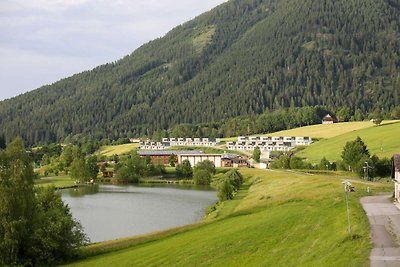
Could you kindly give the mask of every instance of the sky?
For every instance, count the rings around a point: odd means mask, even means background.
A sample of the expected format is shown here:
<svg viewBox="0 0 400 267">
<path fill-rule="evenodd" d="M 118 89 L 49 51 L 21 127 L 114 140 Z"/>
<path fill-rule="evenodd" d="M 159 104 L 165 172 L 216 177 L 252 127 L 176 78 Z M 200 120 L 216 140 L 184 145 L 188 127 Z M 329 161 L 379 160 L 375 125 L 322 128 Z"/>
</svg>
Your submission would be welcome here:
<svg viewBox="0 0 400 267">
<path fill-rule="evenodd" d="M 149 41 L 162 36 L 174 27 L 185 22 L 206 11 L 207 11 L 227 0 L 76 0 L 0 0 L 0 101 L 57 81 L 61 79 L 108 62 L 113 62 L 132 52 L 141 45 Z"/>
</svg>

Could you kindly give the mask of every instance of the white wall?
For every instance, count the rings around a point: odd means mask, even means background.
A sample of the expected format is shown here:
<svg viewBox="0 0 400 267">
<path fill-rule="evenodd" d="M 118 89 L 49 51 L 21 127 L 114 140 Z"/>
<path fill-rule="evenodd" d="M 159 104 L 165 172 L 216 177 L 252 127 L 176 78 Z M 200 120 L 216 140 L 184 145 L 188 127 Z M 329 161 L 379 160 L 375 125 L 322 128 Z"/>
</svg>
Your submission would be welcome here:
<svg viewBox="0 0 400 267">
<path fill-rule="evenodd" d="M 222 166 L 221 159 L 222 155 L 217 155 L 211 154 L 213 155 L 207 154 L 203 154 L 199 155 L 179 155 L 178 158 L 178 163 L 182 163 L 182 161 L 187 160 L 189 160 L 190 163 L 193 168 L 197 163 L 202 161 L 204 160 L 208 160 L 214 163 L 215 167 L 220 167 Z"/>
</svg>

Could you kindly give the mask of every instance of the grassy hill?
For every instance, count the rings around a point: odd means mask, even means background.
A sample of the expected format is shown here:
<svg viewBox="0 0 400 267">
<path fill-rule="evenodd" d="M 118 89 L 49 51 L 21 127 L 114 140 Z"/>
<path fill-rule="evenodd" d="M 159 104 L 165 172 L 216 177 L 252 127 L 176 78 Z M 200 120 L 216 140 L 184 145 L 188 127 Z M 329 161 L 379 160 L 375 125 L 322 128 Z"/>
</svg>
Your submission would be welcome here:
<svg viewBox="0 0 400 267">
<path fill-rule="evenodd" d="M 374 126 L 373 122 L 367 121 L 360 122 L 347 122 L 331 124 L 325 125 L 321 124 L 302 127 L 283 131 L 281 131 L 266 135 L 267 136 L 310 136 L 314 138 L 323 139 L 328 139 L 339 135 L 364 129 L 369 128 Z M 381 125 L 395 122 L 397 121 L 383 121 Z"/>
<path fill-rule="evenodd" d="M 369 266 L 368 257 L 371 247 L 368 221 L 358 201 L 365 193 L 366 184 L 355 183 L 357 191 L 350 195 L 350 206 L 353 234 L 351 238 L 347 233 L 347 221 L 343 190 L 340 176 L 313 175 L 294 172 L 257 170 L 257 169 L 240 170 L 246 176 L 246 183 L 234 200 L 226 202 L 211 215 L 217 218 L 210 221 L 164 233 L 157 233 L 149 236 L 102 243 L 93 245 L 86 250 L 92 253 L 105 249 L 110 251 L 73 264 L 69 266 Z M 391 183 L 380 184 L 369 184 L 373 190 L 389 190 Z M 126 248 L 117 249 L 119 245 Z"/>
<path fill-rule="evenodd" d="M 341 153 L 346 142 L 355 140 L 358 135 L 366 144 L 371 155 L 375 154 L 380 157 L 390 157 L 395 153 L 400 153 L 400 143 L 398 138 L 400 131 L 400 121 L 393 121 L 395 122 L 388 123 L 378 126 L 374 126 L 354 131 L 352 131 L 339 135 L 334 136 L 331 138 L 318 141 L 297 154 L 298 156 L 306 158 L 312 162 L 317 163 L 325 156 L 328 160 L 333 161 L 339 160 L 341 157 Z M 338 124 L 338 125 L 340 129 L 340 124 Z"/>
<path fill-rule="evenodd" d="M 356 131 L 376 126 L 372 122 L 368 121 L 347 122 L 331 124 L 326 125 L 320 124 L 313 125 L 301 127 L 296 128 L 287 130 L 280 131 L 268 134 L 254 135 L 255 136 L 309 136 L 313 138 L 322 139 L 328 139 L 340 135 L 347 133 Z M 223 138 L 220 140 L 224 142 L 231 141 L 237 141 L 237 137 L 232 137 L 230 138 Z M 396 120 L 387 120 L 382 122 L 382 125 L 389 124 L 400 121 Z"/>
<path fill-rule="evenodd" d="M 130 152 L 139 148 L 139 144 L 135 143 L 127 143 L 129 144 L 116 145 L 104 146 L 99 149 L 96 153 L 97 154 L 106 156 L 119 155 L 125 154 Z"/>
<path fill-rule="evenodd" d="M 231 0 L 173 29 L 163 37 L 147 43 L 122 59 L 76 75 L 9 100 L 0 102 L 0 128 L 8 140 L 20 135 L 29 144 L 61 141 L 73 137 L 91 136 L 97 139 L 116 140 L 121 137 L 149 135 L 160 129 L 167 130 L 178 124 L 219 122 L 229 118 L 276 111 L 282 108 L 324 105 L 338 108 L 350 107 L 352 112 L 367 113 L 377 109 L 387 111 L 399 105 L 400 79 L 398 71 L 400 67 L 400 36 L 397 31 L 400 26 L 400 5 L 394 0 L 240 0 Z"/>
</svg>

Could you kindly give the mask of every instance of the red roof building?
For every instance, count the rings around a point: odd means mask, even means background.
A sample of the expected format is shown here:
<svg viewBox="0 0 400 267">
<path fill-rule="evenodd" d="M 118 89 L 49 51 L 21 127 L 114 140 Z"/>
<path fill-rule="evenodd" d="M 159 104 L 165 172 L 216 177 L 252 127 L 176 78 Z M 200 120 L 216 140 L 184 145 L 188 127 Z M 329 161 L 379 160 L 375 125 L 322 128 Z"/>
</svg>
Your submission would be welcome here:
<svg viewBox="0 0 400 267">
<path fill-rule="evenodd" d="M 333 124 L 334 122 L 333 118 L 331 118 L 333 117 L 329 115 L 331 114 L 327 114 L 322 120 L 322 124 Z"/>
</svg>

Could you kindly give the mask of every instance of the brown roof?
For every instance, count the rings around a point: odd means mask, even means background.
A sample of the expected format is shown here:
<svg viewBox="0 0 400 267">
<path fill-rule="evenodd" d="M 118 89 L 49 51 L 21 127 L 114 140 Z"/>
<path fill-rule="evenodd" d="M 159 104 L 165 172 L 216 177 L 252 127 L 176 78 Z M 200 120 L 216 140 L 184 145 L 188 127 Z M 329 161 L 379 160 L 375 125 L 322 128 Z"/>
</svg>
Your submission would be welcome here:
<svg viewBox="0 0 400 267">
<path fill-rule="evenodd" d="M 333 121 L 333 118 L 329 115 L 331 114 L 327 114 L 323 119 L 323 121 Z"/>
<path fill-rule="evenodd" d="M 393 156 L 392 171 L 392 178 L 395 178 L 395 172 L 400 172 L 400 154 L 396 154 Z"/>
</svg>

